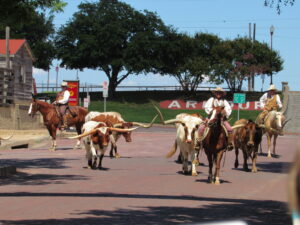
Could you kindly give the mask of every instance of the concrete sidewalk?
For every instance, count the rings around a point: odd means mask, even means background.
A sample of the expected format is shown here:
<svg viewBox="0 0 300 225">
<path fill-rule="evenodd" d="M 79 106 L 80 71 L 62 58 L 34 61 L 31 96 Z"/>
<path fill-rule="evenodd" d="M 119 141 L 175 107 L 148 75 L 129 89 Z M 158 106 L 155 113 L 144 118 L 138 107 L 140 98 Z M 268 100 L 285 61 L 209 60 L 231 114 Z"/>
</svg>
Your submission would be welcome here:
<svg viewBox="0 0 300 225">
<path fill-rule="evenodd" d="M 39 130 L 14 130 L 16 131 L 10 130 L 0 130 L 0 137 L 4 138 L 9 137 L 12 133 L 13 135 L 12 139 L 7 140 L 2 140 L 1 143 L 0 150 L 7 150 L 11 149 L 16 148 L 19 146 L 25 146 L 25 148 L 27 144 L 28 147 L 45 141 L 49 139 L 49 135 L 47 130 L 46 129 L 43 129 Z"/>
</svg>

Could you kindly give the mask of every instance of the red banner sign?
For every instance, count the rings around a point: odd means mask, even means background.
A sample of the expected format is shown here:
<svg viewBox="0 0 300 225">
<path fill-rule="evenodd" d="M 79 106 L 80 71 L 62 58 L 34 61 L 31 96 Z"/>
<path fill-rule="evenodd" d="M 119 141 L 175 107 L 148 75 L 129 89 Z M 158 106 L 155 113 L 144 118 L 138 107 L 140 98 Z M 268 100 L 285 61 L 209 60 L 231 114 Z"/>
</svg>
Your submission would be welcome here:
<svg viewBox="0 0 300 225">
<path fill-rule="evenodd" d="M 204 109 L 205 104 L 206 102 L 204 101 L 200 102 L 196 101 L 192 101 L 174 100 L 168 100 L 160 102 L 160 106 L 161 108 L 172 109 L 178 109 L 193 110 L 197 110 Z M 240 108 L 240 110 L 261 110 L 259 101 L 250 101 L 252 102 L 247 102 L 244 104 L 239 104 Z M 234 104 L 232 101 L 228 101 L 231 106 L 234 110 L 237 110 L 238 108 L 238 104 Z"/>
<path fill-rule="evenodd" d="M 70 92 L 69 105 L 72 106 L 78 106 L 79 104 L 79 81 L 66 81 L 68 84 L 68 91 Z"/>
</svg>

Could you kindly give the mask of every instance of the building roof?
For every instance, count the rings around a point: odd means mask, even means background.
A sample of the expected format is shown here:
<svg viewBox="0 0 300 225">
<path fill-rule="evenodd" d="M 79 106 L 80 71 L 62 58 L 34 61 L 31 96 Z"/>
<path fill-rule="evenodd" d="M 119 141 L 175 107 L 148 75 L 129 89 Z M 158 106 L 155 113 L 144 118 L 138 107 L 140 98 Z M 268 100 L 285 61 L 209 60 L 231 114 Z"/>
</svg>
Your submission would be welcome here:
<svg viewBox="0 0 300 225">
<path fill-rule="evenodd" d="M 10 39 L 9 41 L 10 55 L 15 55 L 24 44 L 25 46 L 25 47 L 33 61 L 35 60 L 32 52 L 26 40 L 24 39 Z M 6 55 L 6 40 L 4 39 L 0 39 L 0 55 Z"/>
</svg>

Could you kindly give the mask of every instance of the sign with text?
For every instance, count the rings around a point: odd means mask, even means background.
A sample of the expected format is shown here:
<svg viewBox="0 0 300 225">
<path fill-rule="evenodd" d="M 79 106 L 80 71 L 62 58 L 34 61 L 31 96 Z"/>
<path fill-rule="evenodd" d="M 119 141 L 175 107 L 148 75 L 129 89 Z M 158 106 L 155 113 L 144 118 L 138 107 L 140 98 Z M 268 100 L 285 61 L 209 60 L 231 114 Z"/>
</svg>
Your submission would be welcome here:
<svg viewBox="0 0 300 225">
<path fill-rule="evenodd" d="M 79 104 L 79 81 L 77 80 L 75 81 L 66 81 L 68 84 L 68 91 L 70 92 L 69 105 L 72 106 L 78 106 Z"/>
<path fill-rule="evenodd" d="M 90 98 L 84 98 L 84 107 L 87 108 L 89 107 L 90 102 Z"/>
<path fill-rule="evenodd" d="M 204 108 L 206 101 L 200 101 L 202 102 L 195 101 L 171 100 L 168 100 L 160 102 L 160 106 L 161 108 L 172 109 L 178 109 L 193 110 L 197 110 L 204 109 Z M 228 101 L 232 108 L 232 109 L 237 110 L 239 105 L 240 109 L 243 110 L 261 110 L 260 103 L 259 101 L 251 101 L 246 102 L 243 104 L 239 103 L 239 104 L 235 104 L 231 101 Z"/>
<path fill-rule="evenodd" d="M 246 102 L 246 94 L 242 93 L 234 93 L 234 98 L 233 102 L 236 103 L 242 103 L 242 104 Z"/>
<path fill-rule="evenodd" d="M 103 98 L 107 98 L 108 96 L 108 82 L 106 81 L 104 81 L 102 86 L 103 88 Z"/>
</svg>

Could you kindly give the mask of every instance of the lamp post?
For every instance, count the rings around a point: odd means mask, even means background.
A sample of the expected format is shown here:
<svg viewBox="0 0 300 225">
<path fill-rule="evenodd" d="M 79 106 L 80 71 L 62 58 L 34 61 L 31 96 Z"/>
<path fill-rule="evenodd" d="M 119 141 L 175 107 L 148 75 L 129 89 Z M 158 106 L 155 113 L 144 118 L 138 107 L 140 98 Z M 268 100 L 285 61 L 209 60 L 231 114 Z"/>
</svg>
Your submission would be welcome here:
<svg viewBox="0 0 300 225">
<path fill-rule="evenodd" d="M 271 41 L 271 45 L 270 46 L 272 51 L 273 39 L 273 34 L 275 29 L 273 25 L 270 27 L 270 33 Z M 271 72 L 271 77 L 270 84 L 273 84 L 272 71 Z"/>
</svg>

